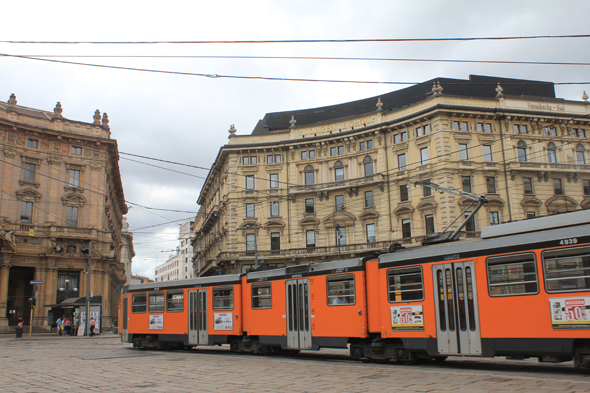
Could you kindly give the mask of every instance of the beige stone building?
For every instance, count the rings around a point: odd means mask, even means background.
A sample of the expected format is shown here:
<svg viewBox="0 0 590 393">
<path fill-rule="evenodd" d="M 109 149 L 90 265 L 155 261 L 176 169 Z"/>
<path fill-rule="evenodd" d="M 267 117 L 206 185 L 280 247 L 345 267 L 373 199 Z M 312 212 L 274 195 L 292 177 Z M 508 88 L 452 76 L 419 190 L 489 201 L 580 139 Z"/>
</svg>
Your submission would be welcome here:
<svg viewBox="0 0 590 393">
<path fill-rule="evenodd" d="M 126 260 L 133 256 L 132 238 L 127 232 L 124 242 L 121 234 L 124 215 L 127 211 L 119 172 L 117 143 L 111 136 L 107 115 L 96 111 L 93 122 L 80 122 L 63 117 L 60 102 L 52 112 L 19 106 L 13 93 L 7 103 L 0 103 L 0 144 L 1 148 L 0 173 L 2 187 L 0 197 L 0 330 L 9 330 L 22 316 L 28 326 L 31 309 L 28 299 L 34 299 L 36 305 L 32 313 L 33 327 L 48 327 L 60 316 L 73 316 L 85 302 L 80 297 L 86 296 L 90 242 L 92 245 L 91 253 L 90 288 L 93 306 L 101 312 L 101 325 L 108 325 L 117 318 L 118 302 L 117 288 L 125 283 L 125 266 L 121 259 L 123 242 L 130 248 L 124 252 Z M 35 286 L 30 281 L 43 281 Z"/>
<path fill-rule="evenodd" d="M 237 135 L 234 126 L 230 129 L 229 143 L 221 148 L 198 199 L 201 208 L 196 218 L 194 237 L 194 268 L 197 275 L 244 272 L 261 264 L 289 265 L 354 257 L 370 252 L 386 252 L 395 242 L 405 247 L 420 245 L 427 235 L 459 226 L 461 215 L 470 213 L 470 199 L 412 184 L 420 180 L 486 197 L 489 201 L 463 229 L 462 236 L 477 236 L 483 226 L 590 207 L 590 169 L 589 160 L 590 105 L 584 92 L 583 101 L 567 101 L 555 97 L 553 83 L 470 75 L 469 80 L 439 78 L 381 96 L 328 107 L 267 114 L 250 135 Z"/>
</svg>

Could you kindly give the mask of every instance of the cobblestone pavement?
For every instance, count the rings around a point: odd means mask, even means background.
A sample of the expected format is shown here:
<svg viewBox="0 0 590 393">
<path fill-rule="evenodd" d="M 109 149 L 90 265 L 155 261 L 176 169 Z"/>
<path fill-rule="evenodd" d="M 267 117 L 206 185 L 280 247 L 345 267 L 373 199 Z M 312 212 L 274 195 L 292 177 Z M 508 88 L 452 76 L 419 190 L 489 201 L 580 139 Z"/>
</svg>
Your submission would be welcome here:
<svg viewBox="0 0 590 393">
<path fill-rule="evenodd" d="M 225 349 L 200 348 L 189 351 L 141 351 L 131 349 L 130 345 L 121 343 L 119 337 L 111 334 L 92 338 L 80 337 L 58 337 L 54 335 L 34 334 L 32 338 L 15 339 L 12 335 L 0 335 L 0 392 L 11 392 L 249 392 L 494 392 L 590 392 L 590 376 L 573 368 L 572 362 L 556 364 L 538 363 L 535 358 L 522 361 L 498 359 L 449 358 L 443 365 L 421 364 L 410 366 L 398 364 L 363 363 L 347 359 L 347 350 L 323 350 L 319 352 L 303 352 L 297 356 L 272 356 L 268 357 L 231 353 Z"/>
</svg>

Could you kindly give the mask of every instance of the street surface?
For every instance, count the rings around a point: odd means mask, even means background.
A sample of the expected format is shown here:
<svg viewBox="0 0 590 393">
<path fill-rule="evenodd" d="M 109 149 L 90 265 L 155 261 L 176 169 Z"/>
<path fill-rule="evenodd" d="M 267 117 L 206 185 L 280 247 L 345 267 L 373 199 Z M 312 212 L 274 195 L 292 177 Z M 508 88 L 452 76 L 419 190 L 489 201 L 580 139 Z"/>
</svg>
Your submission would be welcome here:
<svg viewBox="0 0 590 393">
<path fill-rule="evenodd" d="M 496 359 L 450 358 L 441 365 L 423 363 L 411 366 L 398 364 L 363 363 L 347 359 L 347 350 L 323 350 L 319 352 L 303 352 L 295 356 L 272 356 L 268 357 L 231 353 L 225 349 L 203 348 L 186 351 L 147 351 L 133 350 L 129 344 L 120 343 L 119 336 L 111 334 L 92 338 L 80 337 L 62 337 L 46 334 L 34 334 L 30 340 L 26 333 L 23 339 L 15 339 L 13 335 L 0 335 L 0 392 L 257 392 L 503 392 L 590 392 L 590 375 L 573 369 L 572 361 L 558 364 L 538 363 L 535 358 L 522 361 Z"/>
</svg>

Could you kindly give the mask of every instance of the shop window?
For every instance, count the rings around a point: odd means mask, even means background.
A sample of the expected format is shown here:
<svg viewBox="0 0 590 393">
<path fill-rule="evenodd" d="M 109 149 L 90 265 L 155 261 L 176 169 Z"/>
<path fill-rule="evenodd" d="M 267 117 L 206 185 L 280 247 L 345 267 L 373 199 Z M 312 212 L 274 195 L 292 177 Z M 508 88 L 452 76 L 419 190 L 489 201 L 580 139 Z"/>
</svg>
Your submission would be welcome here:
<svg viewBox="0 0 590 393">
<path fill-rule="evenodd" d="M 213 289 L 213 310 L 233 310 L 234 306 L 233 287 L 218 287 Z"/>
<path fill-rule="evenodd" d="M 180 312 L 184 310 L 184 293 L 181 289 L 180 291 L 167 291 L 166 296 L 167 312 Z"/>
<path fill-rule="evenodd" d="M 535 294 L 539 292 L 538 277 L 536 267 L 535 256 L 532 252 L 527 254 L 507 255 L 487 258 L 488 282 L 488 288 L 490 296 L 506 296 L 528 294 Z"/>
<path fill-rule="evenodd" d="M 424 299 L 423 277 L 421 267 L 411 267 L 405 268 L 389 269 L 387 273 L 389 302 L 416 301 L 420 301 Z"/>
<path fill-rule="evenodd" d="M 267 309 L 272 308 L 272 298 L 271 283 L 263 283 L 259 284 L 252 284 L 252 309 Z"/>
<path fill-rule="evenodd" d="M 149 295 L 149 313 L 157 313 L 164 312 L 165 310 L 165 296 L 164 292 L 150 292 Z"/>
<path fill-rule="evenodd" d="M 132 296 L 132 313 L 145 313 L 147 310 L 147 297 L 146 293 L 133 293 Z"/>
<path fill-rule="evenodd" d="M 354 274 L 341 274 L 339 275 L 335 275 L 327 276 L 327 304 L 336 306 L 341 305 L 353 305 L 356 303 L 355 294 L 355 287 Z"/>
</svg>

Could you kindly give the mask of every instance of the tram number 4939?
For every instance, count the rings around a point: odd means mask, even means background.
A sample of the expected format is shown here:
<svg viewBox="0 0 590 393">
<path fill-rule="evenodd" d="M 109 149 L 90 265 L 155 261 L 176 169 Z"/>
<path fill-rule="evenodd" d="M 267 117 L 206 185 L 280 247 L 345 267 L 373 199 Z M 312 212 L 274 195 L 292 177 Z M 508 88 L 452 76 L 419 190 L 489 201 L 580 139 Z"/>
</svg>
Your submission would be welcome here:
<svg viewBox="0 0 590 393">
<path fill-rule="evenodd" d="M 577 244 L 578 241 L 577 238 L 571 238 L 567 239 L 562 239 L 559 243 L 559 245 L 568 245 Z"/>
</svg>

